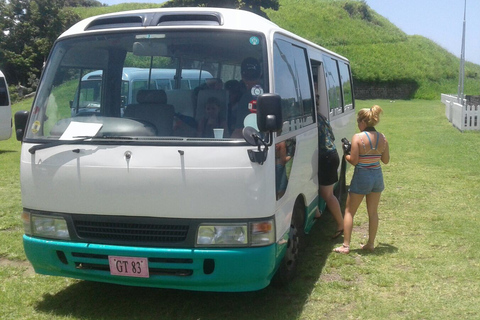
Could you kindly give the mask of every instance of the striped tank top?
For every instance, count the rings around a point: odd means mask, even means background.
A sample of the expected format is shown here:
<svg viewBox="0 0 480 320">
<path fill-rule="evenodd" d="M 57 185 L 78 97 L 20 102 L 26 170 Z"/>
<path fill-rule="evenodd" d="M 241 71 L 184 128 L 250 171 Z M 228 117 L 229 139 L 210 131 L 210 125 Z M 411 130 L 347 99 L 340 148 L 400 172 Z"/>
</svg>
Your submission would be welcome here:
<svg viewBox="0 0 480 320">
<path fill-rule="evenodd" d="M 375 147 L 373 147 L 371 140 L 367 132 L 363 132 L 367 137 L 368 138 L 371 150 L 370 150 L 364 154 L 359 155 L 359 161 L 356 166 L 357 167 L 367 169 L 379 169 L 381 168 L 380 164 L 381 154 L 376 154 L 378 153 L 371 154 L 372 151 L 377 151 L 378 144 L 379 140 L 379 134 L 380 133 L 376 132 L 377 138 Z M 365 151 L 367 150 L 363 141 L 360 136 L 361 140 Z"/>
</svg>

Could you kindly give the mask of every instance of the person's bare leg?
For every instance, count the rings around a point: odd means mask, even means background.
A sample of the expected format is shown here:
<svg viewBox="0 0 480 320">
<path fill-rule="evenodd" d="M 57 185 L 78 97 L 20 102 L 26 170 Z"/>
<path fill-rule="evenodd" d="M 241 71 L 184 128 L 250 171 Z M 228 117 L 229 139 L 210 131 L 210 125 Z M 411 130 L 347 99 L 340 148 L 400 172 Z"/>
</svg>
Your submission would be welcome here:
<svg viewBox="0 0 480 320">
<path fill-rule="evenodd" d="M 334 249 L 335 252 L 344 253 L 349 253 L 349 248 L 351 240 L 351 237 L 353 229 L 353 219 L 365 195 L 357 194 L 349 192 L 346 205 L 344 220 L 344 241 L 342 246 Z"/>
<path fill-rule="evenodd" d="M 333 192 L 334 185 L 329 185 L 331 186 L 320 186 L 320 193 L 321 197 L 325 200 L 327 206 L 332 215 L 335 220 L 337 225 L 336 232 L 343 230 L 344 226 L 343 216 L 342 215 L 340 205 L 337 198 L 335 196 Z"/>
<path fill-rule="evenodd" d="M 369 218 L 369 236 L 368 240 L 366 244 L 362 246 L 362 249 L 370 251 L 374 251 L 375 240 L 378 228 L 379 221 L 378 214 L 378 207 L 381 195 L 381 193 L 373 192 L 366 196 L 367 211 Z"/>
</svg>

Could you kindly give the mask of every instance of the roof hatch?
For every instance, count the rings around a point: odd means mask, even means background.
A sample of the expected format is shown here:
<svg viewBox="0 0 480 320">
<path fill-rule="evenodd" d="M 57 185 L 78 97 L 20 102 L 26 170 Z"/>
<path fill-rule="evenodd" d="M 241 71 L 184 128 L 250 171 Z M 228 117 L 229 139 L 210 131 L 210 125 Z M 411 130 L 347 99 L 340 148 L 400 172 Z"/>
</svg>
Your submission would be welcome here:
<svg viewBox="0 0 480 320">
<path fill-rule="evenodd" d="M 122 16 L 104 17 L 93 20 L 85 29 L 86 30 L 108 29 L 113 28 L 141 27 L 143 24 L 143 17 L 136 15 L 124 15 Z"/>
<path fill-rule="evenodd" d="M 203 12 L 199 13 L 177 12 L 170 13 L 166 13 L 161 15 L 158 19 L 157 25 L 161 26 L 170 25 L 223 25 L 223 20 L 221 14 L 217 12 Z"/>
</svg>

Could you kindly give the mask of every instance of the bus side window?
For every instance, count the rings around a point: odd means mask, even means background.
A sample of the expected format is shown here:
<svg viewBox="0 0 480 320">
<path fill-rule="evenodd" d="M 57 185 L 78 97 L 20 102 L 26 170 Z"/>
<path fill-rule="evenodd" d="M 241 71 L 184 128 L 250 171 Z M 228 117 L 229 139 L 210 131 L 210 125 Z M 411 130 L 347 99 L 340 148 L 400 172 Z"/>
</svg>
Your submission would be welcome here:
<svg viewBox="0 0 480 320">
<path fill-rule="evenodd" d="M 333 116 L 343 113 L 342 99 L 341 94 L 341 89 L 339 75 L 338 65 L 336 60 L 329 57 L 325 57 L 324 61 L 325 65 L 326 78 L 327 86 L 327 92 L 329 100 L 330 110 L 330 115 Z"/>
<path fill-rule="evenodd" d="M 313 117 L 314 111 L 314 101 L 311 88 L 311 80 L 309 75 L 307 55 L 304 48 L 294 45 L 286 41 L 277 39 L 274 43 L 274 61 L 275 83 L 275 91 L 282 97 L 282 113 L 284 124 L 282 134 L 302 128 L 315 122 Z"/>
<path fill-rule="evenodd" d="M 340 62 L 339 63 L 340 75 L 342 88 L 342 92 L 343 102 L 344 112 L 348 110 L 352 110 L 353 108 L 353 93 L 350 74 L 350 69 L 348 65 L 344 63 Z"/>
</svg>

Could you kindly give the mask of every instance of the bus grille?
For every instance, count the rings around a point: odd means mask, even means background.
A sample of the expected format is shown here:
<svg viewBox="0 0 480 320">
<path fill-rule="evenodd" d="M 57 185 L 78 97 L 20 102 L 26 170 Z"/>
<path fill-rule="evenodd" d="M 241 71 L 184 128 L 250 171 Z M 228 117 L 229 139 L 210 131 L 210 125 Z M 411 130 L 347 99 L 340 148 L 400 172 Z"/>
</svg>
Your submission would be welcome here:
<svg viewBox="0 0 480 320">
<path fill-rule="evenodd" d="M 104 221 L 90 221 L 74 219 L 74 226 L 79 237 L 85 240 L 104 240 L 109 242 L 123 242 L 148 243 L 177 243 L 185 241 L 188 233 L 189 225 L 183 225 L 156 224 L 148 223 L 134 223 L 126 222 Z"/>
</svg>

